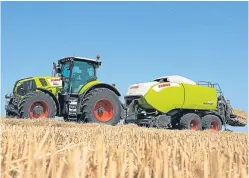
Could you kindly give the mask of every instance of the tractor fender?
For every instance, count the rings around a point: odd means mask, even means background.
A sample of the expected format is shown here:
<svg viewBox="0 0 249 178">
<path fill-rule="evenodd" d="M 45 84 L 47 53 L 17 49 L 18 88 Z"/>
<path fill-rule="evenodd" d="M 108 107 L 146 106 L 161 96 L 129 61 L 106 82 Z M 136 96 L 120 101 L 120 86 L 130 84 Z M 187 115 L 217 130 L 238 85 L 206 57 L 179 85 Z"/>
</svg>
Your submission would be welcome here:
<svg viewBox="0 0 249 178">
<path fill-rule="evenodd" d="M 53 98 L 56 104 L 57 110 L 56 114 L 57 116 L 60 112 L 60 104 L 58 100 L 52 92 L 46 89 L 40 88 L 36 88 L 36 89 L 48 94 Z"/>
<path fill-rule="evenodd" d="M 114 92 L 117 96 L 121 96 L 121 95 L 117 89 L 113 86 L 109 84 L 103 83 L 97 83 L 93 85 L 85 90 L 84 93 L 81 94 L 82 98 L 83 97 L 91 90 L 97 88 L 107 88 Z"/>
</svg>

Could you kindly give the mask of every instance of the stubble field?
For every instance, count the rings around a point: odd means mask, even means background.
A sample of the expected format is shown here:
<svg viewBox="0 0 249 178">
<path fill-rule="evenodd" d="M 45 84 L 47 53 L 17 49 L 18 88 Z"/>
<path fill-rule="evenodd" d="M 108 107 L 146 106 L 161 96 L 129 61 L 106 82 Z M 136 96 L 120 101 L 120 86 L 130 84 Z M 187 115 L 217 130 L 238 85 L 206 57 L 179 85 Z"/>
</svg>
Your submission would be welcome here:
<svg viewBox="0 0 249 178">
<path fill-rule="evenodd" d="M 27 120 L 7 119 L 1 118 L 1 177 L 40 178 L 76 178 L 91 177 L 98 178 L 102 177 L 119 178 L 125 177 L 129 178 L 140 177 L 190 178 L 248 178 L 248 138 L 247 133 L 243 133 L 203 131 L 196 132 L 192 131 L 178 131 L 142 128 L 134 125 L 127 125 L 111 126 L 95 124 L 85 124 L 67 123 L 60 121 L 49 120 L 45 121 L 39 120 Z"/>
</svg>

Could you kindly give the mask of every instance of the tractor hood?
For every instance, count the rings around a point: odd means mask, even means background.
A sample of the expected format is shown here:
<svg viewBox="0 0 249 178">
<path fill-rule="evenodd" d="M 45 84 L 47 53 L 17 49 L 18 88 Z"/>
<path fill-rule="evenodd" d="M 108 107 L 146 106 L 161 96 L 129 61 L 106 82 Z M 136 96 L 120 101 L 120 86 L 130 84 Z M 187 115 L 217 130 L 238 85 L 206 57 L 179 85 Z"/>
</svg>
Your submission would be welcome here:
<svg viewBox="0 0 249 178">
<path fill-rule="evenodd" d="M 160 82 L 153 81 L 153 82 L 140 83 L 134 84 L 130 86 L 129 87 L 127 91 L 125 96 L 144 96 L 152 86 Z"/>
</svg>

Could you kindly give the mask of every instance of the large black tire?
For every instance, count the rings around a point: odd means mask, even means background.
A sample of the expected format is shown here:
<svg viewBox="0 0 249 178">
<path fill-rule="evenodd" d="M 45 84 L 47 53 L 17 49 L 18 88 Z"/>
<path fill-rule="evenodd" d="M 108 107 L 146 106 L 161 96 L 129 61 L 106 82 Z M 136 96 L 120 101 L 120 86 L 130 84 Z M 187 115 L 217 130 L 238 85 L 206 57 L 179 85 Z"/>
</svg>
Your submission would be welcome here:
<svg viewBox="0 0 249 178">
<path fill-rule="evenodd" d="M 35 91 L 27 94 L 24 97 L 20 102 L 18 109 L 19 117 L 22 118 L 55 118 L 57 110 L 56 104 L 53 98 L 48 94 L 44 92 L 40 91 Z M 41 109 L 40 111 L 39 113 L 39 109 Z"/>
<path fill-rule="evenodd" d="M 18 112 L 15 108 L 15 104 L 14 106 L 12 103 L 10 105 L 9 103 L 6 109 L 6 117 L 9 118 L 18 117 Z"/>
<path fill-rule="evenodd" d="M 187 129 L 188 130 L 193 130 L 197 131 L 198 130 L 202 130 L 202 126 L 201 119 L 197 114 L 193 113 L 186 113 L 188 114 L 184 114 L 180 119 L 179 125 L 181 130 Z"/>
<path fill-rule="evenodd" d="M 90 123 L 104 123 L 110 125 L 115 125 L 119 123 L 121 116 L 121 110 L 122 112 L 121 104 L 118 97 L 115 93 L 110 90 L 106 88 L 97 88 L 92 90 L 88 93 L 86 95 L 83 99 L 82 104 L 82 116 L 79 121 L 82 121 Z M 98 110 L 97 109 L 102 107 L 102 109 Z"/>
<path fill-rule="evenodd" d="M 204 130 L 210 129 L 216 131 L 220 131 L 222 128 L 222 123 L 219 117 L 211 114 L 207 114 L 209 115 L 205 115 L 202 119 L 202 125 Z"/>
</svg>

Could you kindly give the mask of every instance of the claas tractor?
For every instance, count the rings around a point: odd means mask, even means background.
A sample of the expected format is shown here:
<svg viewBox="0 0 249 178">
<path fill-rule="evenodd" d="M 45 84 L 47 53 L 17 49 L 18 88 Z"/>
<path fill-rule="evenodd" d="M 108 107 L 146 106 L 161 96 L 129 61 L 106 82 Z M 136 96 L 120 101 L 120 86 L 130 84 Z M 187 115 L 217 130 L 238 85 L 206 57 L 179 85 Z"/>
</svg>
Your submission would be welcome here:
<svg viewBox="0 0 249 178">
<path fill-rule="evenodd" d="M 33 77 L 29 77 L 20 79 L 15 82 L 12 93 L 10 94 L 6 94 L 5 97 L 6 101 L 5 103 L 6 117 L 19 117 L 20 112 L 19 114 L 18 108 L 23 109 L 23 103 L 24 105 L 26 99 L 30 92 L 33 92 L 37 90 L 42 91 L 48 91 L 54 95 L 52 96 L 58 97 L 58 93 L 62 88 L 62 82 L 59 77 L 47 76 L 35 76 Z M 35 105 L 30 105 L 30 109 L 34 111 L 30 111 L 30 115 L 33 117 L 39 117 L 39 115 L 41 111 L 39 111 L 41 107 L 42 103 L 37 102 L 32 104 L 34 104 Z M 22 112 L 22 110 L 19 111 Z"/>
<path fill-rule="evenodd" d="M 37 103 L 41 103 L 40 113 L 39 118 L 49 118 L 57 116 L 62 117 L 66 121 L 70 121 L 106 123 L 106 124 L 115 125 L 120 121 L 122 110 L 122 105 L 119 99 L 120 94 L 116 87 L 113 85 L 101 82 L 97 78 L 97 70 L 101 64 L 100 58 L 98 55 L 96 59 L 91 59 L 79 57 L 65 57 L 61 59 L 57 63 L 53 63 L 53 68 L 55 75 L 61 78 L 62 84 L 62 88 L 60 92 L 58 92 L 58 98 L 54 96 L 53 92 L 46 90 L 42 90 L 42 89 L 30 92 L 26 95 L 19 108 L 20 113 L 20 117 L 33 118 L 36 114 L 33 108 L 37 107 Z"/>
<path fill-rule="evenodd" d="M 197 83 L 187 78 L 176 75 L 171 76 L 159 77 L 150 82 L 140 83 L 134 84 L 129 87 L 124 97 L 125 99 L 125 107 L 127 108 L 125 116 L 125 123 L 134 123 L 142 126 L 173 129 L 181 129 L 204 130 L 208 129 L 217 130 L 221 130 L 223 125 L 226 126 L 226 124 L 233 126 L 245 126 L 245 123 L 237 119 L 237 115 L 233 113 L 233 109 L 229 102 L 225 98 L 220 89 L 219 85 L 208 82 L 201 81 Z"/>
</svg>

